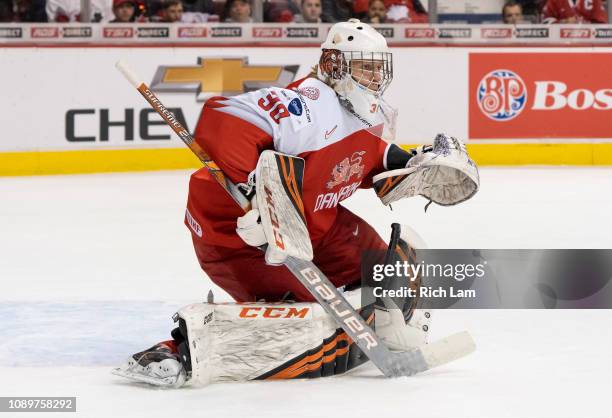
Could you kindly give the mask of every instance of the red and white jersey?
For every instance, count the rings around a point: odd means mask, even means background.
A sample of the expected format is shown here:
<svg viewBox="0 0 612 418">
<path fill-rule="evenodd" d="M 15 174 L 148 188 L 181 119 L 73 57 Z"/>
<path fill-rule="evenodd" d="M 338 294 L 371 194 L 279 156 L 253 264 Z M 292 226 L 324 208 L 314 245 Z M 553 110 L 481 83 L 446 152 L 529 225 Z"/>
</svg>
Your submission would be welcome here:
<svg viewBox="0 0 612 418">
<path fill-rule="evenodd" d="M 46 0 L 46 11 L 49 22 L 80 22 L 80 17 L 81 4 L 80 0 Z M 91 12 L 90 21 L 94 22 L 98 20 L 95 19 L 101 18 L 105 22 L 113 17 L 112 6 L 112 0 L 91 0 Z"/>
<path fill-rule="evenodd" d="M 264 150 L 269 149 L 304 158 L 303 199 L 308 229 L 312 240 L 316 241 L 322 238 L 335 221 L 339 203 L 353 194 L 357 188 L 371 188 L 373 176 L 385 170 L 385 157 L 390 145 L 371 132 L 382 131 L 382 125 L 372 127 L 341 105 L 334 90 L 316 78 L 307 78 L 291 84 L 289 89 L 271 87 L 229 98 L 213 97 L 206 102 L 194 135 L 196 140 L 208 153 L 226 175 L 235 183 L 246 183 L 249 175 L 256 167 L 260 153 Z M 208 173 L 203 169 L 192 175 L 186 223 L 196 235 L 209 244 L 237 248 L 245 245 L 235 232 L 236 218 L 242 214 L 233 201 L 226 196 Z"/>
<path fill-rule="evenodd" d="M 607 13 L 604 7 L 602 0 L 548 0 L 543 10 L 543 21 L 546 23 L 558 23 L 562 20 L 574 17 L 580 22 L 593 23 L 608 23 Z"/>
</svg>

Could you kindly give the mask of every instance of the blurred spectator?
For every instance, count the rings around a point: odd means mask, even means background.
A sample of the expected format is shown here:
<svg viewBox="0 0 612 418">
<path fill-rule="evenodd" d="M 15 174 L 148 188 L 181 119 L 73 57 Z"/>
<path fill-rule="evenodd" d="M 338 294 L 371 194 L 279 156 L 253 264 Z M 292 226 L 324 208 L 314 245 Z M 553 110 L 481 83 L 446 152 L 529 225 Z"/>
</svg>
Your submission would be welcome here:
<svg viewBox="0 0 612 418">
<path fill-rule="evenodd" d="M 367 23 L 379 24 L 380 23 L 385 23 L 386 19 L 386 15 L 387 11 L 383 0 L 370 0 L 367 15 L 367 17 L 363 20 Z"/>
<path fill-rule="evenodd" d="M 297 23 L 322 23 L 322 9 L 321 0 L 302 0 L 301 9 L 301 14 L 295 15 L 293 21 Z"/>
<path fill-rule="evenodd" d="M 2 0 L 0 0 L 0 22 L 12 22 L 13 20 L 13 12 L 12 1 Z"/>
<path fill-rule="evenodd" d="M 113 9 L 114 19 L 109 22 L 111 23 L 121 23 L 134 22 L 136 18 L 137 4 L 135 0 L 113 0 Z"/>
<path fill-rule="evenodd" d="M 215 9 L 213 0 L 183 0 L 183 6 L 185 12 L 190 12 L 203 13 L 211 15 L 215 14 Z"/>
<path fill-rule="evenodd" d="M 602 0 L 548 0 L 544 7 L 542 15 L 544 23 L 608 23 L 608 18 L 606 10 L 603 4 Z"/>
<path fill-rule="evenodd" d="M 322 20 L 325 22 L 329 22 L 334 23 L 342 21 L 346 21 L 354 16 L 352 7 L 353 5 L 353 0 L 322 0 Z"/>
<path fill-rule="evenodd" d="M 522 12 L 522 19 L 521 23 L 536 23 L 540 22 L 541 11 L 544 6 L 544 3 L 546 3 L 546 0 L 514 0 L 521 6 Z"/>
<path fill-rule="evenodd" d="M 47 17 L 45 9 L 45 0 L 0 0 L 0 22 L 47 22 Z"/>
<path fill-rule="evenodd" d="M 80 10 L 81 4 L 81 0 L 47 0 L 46 8 L 46 12 L 49 22 L 77 22 L 81 21 Z M 107 6 L 107 1 L 103 0 L 91 0 L 91 11 L 90 22 L 96 22 L 105 21 L 112 17 L 108 10 L 110 3 Z"/>
<path fill-rule="evenodd" d="M 160 3 L 156 4 L 152 2 L 150 3 L 151 10 L 150 19 L 152 22 L 163 23 L 195 23 L 218 22 L 220 16 L 212 14 L 200 12 L 186 12 L 183 1 L 181 0 L 164 0 Z"/>
<path fill-rule="evenodd" d="M 14 7 L 15 15 L 15 21 L 22 22 L 47 22 L 48 20 L 47 15 L 45 10 L 46 4 L 46 0 L 15 0 L 14 3 L 16 7 Z"/>
<path fill-rule="evenodd" d="M 222 22 L 226 22 L 247 23 L 252 22 L 251 12 L 252 14 L 251 1 L 249 0 L 227 0 L 225 4 L 224 11 L 222 18 Z"/>
<path fill-rule="evenodd" d="M 357 18 L 363 21 L 367 18 L 367 14 L 369 6 L 369 0 L 353 0 L 352 3 L 352 7 L 353 17 Z"/>
<path fill-rule="evenodd" d="M 546 0 L 515 0 L 520 4 L 522 8 L 523 16 L 524 20 L 530 20 L 533 24 L 537 22 L 542 9 Z"/>
<path fill-rule="evenodd" d="M 183 15 L 183 5 L 181 0 L 165 0 L 162 4 L 162 8 L 160 12 L 160 22 L 169 23 L 181 22 Z"/>
<path fill-rule="evenodd" d="M 503 23 L 507 24 L 511 24 L 515 25 L 523 22 L 522 6 L 514 0 L 507 0 L 502 9 L 502 13 Z"/>
<path fill-rule="evenodd" d="M 219 22 L 219 15 L 197 12 L 183 12 L 181 22 L 184 23 L 198 23 L 215 22 Z"/>
<path fill-rule="evenodd" d="M 294 16 L 300 13 L 300 8 L 291 1 L 285 0 L 275 0 L 271 1 L 268 1 L 264 3 L 263 17 L 265 22 L 287 23 L 294 21 Z"/>
<path fill-rule="evenodd" d="M 386 16 L 387 22 L 402 23 L 428 23 L 429 20 L 427 12 L 419 0 L 385 0 L 387 12 Z"/>
</svg>

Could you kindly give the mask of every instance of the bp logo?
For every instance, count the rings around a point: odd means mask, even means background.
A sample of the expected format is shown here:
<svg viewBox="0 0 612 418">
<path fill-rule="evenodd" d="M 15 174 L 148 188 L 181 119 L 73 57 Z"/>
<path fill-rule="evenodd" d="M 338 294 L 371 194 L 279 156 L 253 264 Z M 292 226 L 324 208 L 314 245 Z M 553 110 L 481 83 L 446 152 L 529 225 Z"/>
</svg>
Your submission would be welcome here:
<svg viewBox="0 0 612 418">
<path fill-rule="evenodd" d="M 521 113 L 525 106 L 527 101 L 527 90 L 524 82 L 517 74 L 509 70 L 504 70 L 500 69 L 489 73 L 479 82 L 477 93 L 477 99 L 480 110 L 488 117 L 496 121 L 507 121 L 513 119 Z"/>
</svg>

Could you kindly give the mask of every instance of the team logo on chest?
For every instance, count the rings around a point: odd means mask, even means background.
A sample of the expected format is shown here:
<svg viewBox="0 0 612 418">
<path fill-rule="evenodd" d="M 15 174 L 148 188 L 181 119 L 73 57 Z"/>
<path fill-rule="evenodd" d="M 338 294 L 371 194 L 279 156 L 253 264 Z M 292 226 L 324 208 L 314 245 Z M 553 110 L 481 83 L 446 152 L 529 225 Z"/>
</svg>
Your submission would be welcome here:
<svg viewBox="0 0 612 418">
<path fill-rule="evenodd" d="M 357 189 L 361 183 L 364 172 L 365 166 L 362 162 L 365 151 L 356 151 L 349 157 L 345 158 L 332 169 L 331 179 L 326 184 L 326 188 L 329 190 L 337 186 L 342 185 L 338 190 L 319 194 L 316 198 L 314 208 L 314 212 L 325 209 L 329 209 L 337 206 L 339 202 L 351 196 Z"/>
<path fill-rule="evenodd" d="M 326 183 L 327 189 L 331 189 L 340 184 L 349 182 L 354 175 L 358 181 L 363 174 L 364 166 L 362 162 L 365 151 L 359 151 L 352 154 L 350 158 L 344 158 L 341 162 L 336 165 L 332 171 L 332 179 Z"/>
</svg>

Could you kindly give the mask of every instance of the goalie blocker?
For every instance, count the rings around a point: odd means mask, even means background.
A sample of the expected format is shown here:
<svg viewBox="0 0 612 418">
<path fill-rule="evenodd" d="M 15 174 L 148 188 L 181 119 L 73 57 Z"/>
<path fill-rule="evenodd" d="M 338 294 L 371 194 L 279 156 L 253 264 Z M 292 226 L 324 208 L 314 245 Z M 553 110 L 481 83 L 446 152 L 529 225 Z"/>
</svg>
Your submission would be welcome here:
<svg viewBox="0 0 612 418">
<path fill-rule="evenodd" d="M 289 255 L 304 260 L 313 260 L 313 251 L 307 228 L 302 199 L 302 183 L 304 168 L 304 159 L 269 150 L 265 150 L 260 155 L 256 171 L 256 193 L 255 197 L 268 247 L 266 251 L 266 261 L 270 264 L 281 264 Z"/>
</svg>

